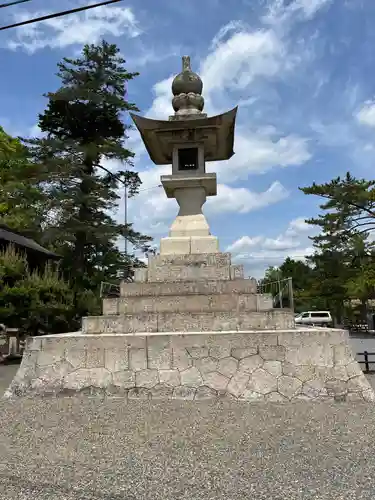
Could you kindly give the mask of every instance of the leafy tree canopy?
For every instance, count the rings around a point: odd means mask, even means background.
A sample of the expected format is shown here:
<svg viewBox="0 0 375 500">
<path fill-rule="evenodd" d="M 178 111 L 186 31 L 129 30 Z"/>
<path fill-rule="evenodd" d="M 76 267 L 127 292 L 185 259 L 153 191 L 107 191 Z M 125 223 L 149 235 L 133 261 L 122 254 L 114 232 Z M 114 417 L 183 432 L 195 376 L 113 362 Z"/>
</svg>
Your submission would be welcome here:
<svg viewBox="0 0 375 500">
<path fill-rule="evenodd" d="M 317 226 L 321 229 L 321 234 L 314 238 L 314 242 L 323 245 L 327 248 L 331 248 L 333 246 L 338 249 L 342 246 L 346 245 L 348 238 L 351 238 L 354 233 L 363 234 L 365 235 L 375 229 L 375 181 L 368 181 L 364 179 L 358 179 L 354 177 L 348 172 L 344 178 L 338 177 L 327 183 L 319 185 L 315 183 L 309 187 L 299 188 L 306 194 L 315 195 L 327 200 L 319 206 L 324 212 L 317 217 L 307 220 L 308 223 Z"/>
<path fill-rule="evenodd" d="M 47 214 L 46 209 L 46 198 L 42 188 L 44 180 L 43 173 L 38 165 L 31 162 L 28 156 L 28 151 L 18 138 L 14 138 L 9 135 L 0 127 L 0 222 L 16 230 L 21 230 L 25 235 L 30 237 L 39 241 L 42 228 Z"/>
<path fill-rule="evenodd" d="M 328 307 L 332 309 L 340 316 L 345 304 L 354 299 L 360 300 L 364 306 L 370 298 L 374 297 L 375 283 L 374 261 L 375 251 L 374 244 L 369 236 L 375 228 L 375 181 L 355 178 L 348 172 L 344 178 L 339 177 L 327 183 L 319 185 L 315 183 L 311 187 L 300 188 L 306 194 L 319 196 L 327 201 L 320 205 L 322 212 L 318 217 L 306 220 L 309 224 L 314 225 L 320 229 L 319 234 L 311 238 L 315 251 L 308 261 L 314 266 L 316 276 L 311 285 L 311 295 L 318 295 L 324 300 Z M 365 306 L 361 312 L 365 315 Z"/>
<path fill-rule="evenodd" d="M 118 189 L 121 183 L 127 185 L 129 196 L 134 196 L 138 191 L 140 180 L 138 174 L 132 170 L 132 159 L 134 155 L 125 145 L 127 128 L 124 122 L 124 112 L 138 109 L 126 100 L 127 84 L 138 75 L 128 72 L 116 46 L 103 41 L 100 45 L 86 45 L 79 59 L 64 59 L 58 66 L 61 86 L 57 91 L 47 94 L 48 102 L 47 108 L 39 117 L 39 126 L 45 136 L 27 142 L 35 163 L 42 164 L 48 177 L 47 187 L 49 204 L 48 211 L 55 216 L 44 233 L 44 241 L 53 243 L 57 252 L 63 255 L 63 266 L 77 291 L 98 289 L 101 281 L 112 281 L 118 279 L 119 271 L 130 265 L 143 265 L 132 255 L 124 255 L 117 246 L 118 238 L 126 236 L 134 248 L 146 249 L 151 238 L 134 230 L 132 224 L 120 224 L 114 218 L 119 198 Z M 108 166 L 110 160 L 127 167 L 112 174 Z"/>
<path fill-rule="evenodd" d="M 74 318 L 73 295 L 69 285 L 60 275 L 58 271 L 46 266 L 44 270 L 31 272 L 28 266 L 26 256 L 18 252 L 11 246 L 4 251 L 0 252 L 0 323 L 4 323 L 9 327 L 16 327 L 29 334 L 48 333 L 58 333 L 66 331 Z"/>
</svg>

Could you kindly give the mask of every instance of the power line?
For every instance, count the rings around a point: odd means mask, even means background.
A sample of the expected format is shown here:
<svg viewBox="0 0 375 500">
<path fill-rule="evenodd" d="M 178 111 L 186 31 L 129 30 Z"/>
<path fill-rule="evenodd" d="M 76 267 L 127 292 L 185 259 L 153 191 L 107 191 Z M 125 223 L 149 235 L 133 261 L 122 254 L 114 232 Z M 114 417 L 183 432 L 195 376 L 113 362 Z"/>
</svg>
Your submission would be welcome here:
<svg viewBox="0 0 375 500">
<path fill-rule="evenodd" d="M 138 192 L 143 192 L 151 190 L 162 187 L 162 184 L 160 184 L 147 188 L 139 190 Z"/>
<path fill-rule="evenodd" d="M 0 27 L 0 31 L 21 26 L 33 23 L 63 16 L 102 6 L 120 2 L 121 0 L 108 0 L 103 2 L 73 9 L 44 16 L 37 18 L 24 21 L 10 25 L 2 27 Z"/>
<path fill-rule="evenodd" d="M 28 2 L 32 0 L 17 0 L 8 3 L 2 4 L 1 3 L 0 8 L 4 8 L 6 7 L 15 5 Z"/>
</svg>

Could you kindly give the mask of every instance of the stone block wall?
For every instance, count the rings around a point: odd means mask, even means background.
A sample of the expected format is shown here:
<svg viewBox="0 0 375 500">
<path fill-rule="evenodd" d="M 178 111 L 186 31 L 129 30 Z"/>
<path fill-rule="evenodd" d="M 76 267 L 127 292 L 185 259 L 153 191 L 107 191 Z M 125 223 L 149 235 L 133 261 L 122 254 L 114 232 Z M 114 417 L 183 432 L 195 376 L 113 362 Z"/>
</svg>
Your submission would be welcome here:
<svg viewBox="0 0 375 500">
<path fill-rule="evenodd" d="M 244 273 L 243 266 L 231 265 L 231 253 L 210 253 L 208 254 L 160 255 L 149 257 L 148 268 L 140 270 L 135 276 L 136 280 L 143 282 L 174 282 L 185 281 L 208 280 L 235 280 L 244 278 Z"/>
<path fill-rule="evenodd" d="M 132 314 L 136 314 L 146 312 L 160 313 L 173 312 L 202 312 L 253 311 L 263 311 L 273 309 L 273 302 L 272 297 L 258 294 L 233 294 L 218 294 L 210 295 L 206 294 L 176 295 L 145 296 L 110 298 L 103 299 L 103 315 Z"/>
<path fill-rule="evenodd" d="M 253 294 L 257 293 L 257 283 L 255 279 L 240 279 L 235 281 L 221 280 L 207 280 L 172 282 L 164 282 L 160 283 L 156 282 L 151 283 L 147 282 L 121 282 L 120 293 L 121 297 L 127 297 L 150 296 L 156 297 L 161 296 L 176 296 L 181 295 L 185 296 L 198 294 L 202 295 L 223 294 L 238 294 L 242 293 Z"/>
<path fill-rule="evenodd" d="M 374 401 L 375 396 L 353 355 L 346 332 L 331 329 L 253 333 L 228 332 L 220 334 L 116 335 L 72 335 L 60 336 L 54 335 L 29 339 L 23 360 L 15 378 L 6 393 L 7 397 L 37 394 L 73 394 L 80 392 L 127 398 L 186 399 L 227 398 L 250 401 L 285 402 L 299 400 L 319 401 L 326 400 Z"/>
<path fill-rule="evenodd" d="M 139 333 L 146 332 L 150 333 L 163 332 L 181 332 L 234 331 L 290 329 L 294 328 L 294 316 L 292 311 L 285 309 L 275 309 L 266 311 L 238 311 L 186 312 L 149 312 L 128 314 L 86 317 L 82 319 L 82 331 L 89 334 L 116 333 Z"/>
</svg>

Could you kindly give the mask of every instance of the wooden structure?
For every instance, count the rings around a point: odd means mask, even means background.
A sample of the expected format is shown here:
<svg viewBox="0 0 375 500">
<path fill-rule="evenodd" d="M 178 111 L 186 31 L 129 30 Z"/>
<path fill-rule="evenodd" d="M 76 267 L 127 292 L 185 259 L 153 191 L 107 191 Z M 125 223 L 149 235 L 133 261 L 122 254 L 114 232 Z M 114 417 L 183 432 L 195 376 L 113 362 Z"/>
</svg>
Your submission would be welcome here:
<svg viewBox="0 0 375 500">
<path fill-rule="evenodd" d="M 12 244 L 19 251 L 25 252 L 29 266 L 33 269 L 45 264 L 48 260 L 57 261 L 62 257 L 43 247 L 32 239 L 25 236 L 21 233 L 12 229 L 5 225 L 0 223 L 0 252 Z"/>
<path fill-rule="evenodd" d="M 0 223 L 0 251 L 4 250 L 11 245 L 17 250 L 26 254 L 27 261 L 31 270 L 43 267 L 49 261 L 57 261 L 61 259 L 60 256 L 43 247 L 33 240 L 25 236 L 21 233 L 12 229 L 5 225 Z M 0 325 L 0 361 L 10 355 L 16 355 L 21 353 L 23 336 L 20 335 L 17 329 L 11 328 L 7 328 L 6 325 Z"/>
</svg>

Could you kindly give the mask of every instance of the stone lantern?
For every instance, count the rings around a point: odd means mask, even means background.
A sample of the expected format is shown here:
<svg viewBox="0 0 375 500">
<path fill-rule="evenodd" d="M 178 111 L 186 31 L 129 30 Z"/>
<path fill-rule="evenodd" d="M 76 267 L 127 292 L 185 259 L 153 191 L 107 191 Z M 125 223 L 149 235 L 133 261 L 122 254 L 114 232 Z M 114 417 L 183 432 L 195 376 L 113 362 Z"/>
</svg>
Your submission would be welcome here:
<svg viewBox="0 0 375 500">
<path fill-rule="evenodd" d="M 219 253 L 218 239 L 211 235 L 207 221 L 202 211 L 202 207 L 206 201 L 207 196 L 215 196 L 217 192 L 217 179 L 215 173 L 206 173 L 206 162 L 226 160 L 233 156 L 234 131 L 237 107 L 223 114 L 211 117 L 203 113 L 204 100 L 202 96 L 203 84 L 199 76 L 191 70 L 189 57 L 185 55 L 182 59 L 182 72 L 175 77 L 172 84 L 172 105 L 175 112 L 167 121 L 149 119 L 132 114 L 132 118 L 140 133 L 151 160 L 157 165 L 172 164 L 172 174 L 161 176 L 161 182 L 168 198 L 175 198 L 180 206 L 179 212 L 170 229 L 169 236 L 161 239 L 160 250 L 161 255 L 177 254 Z"/>
</svg>

